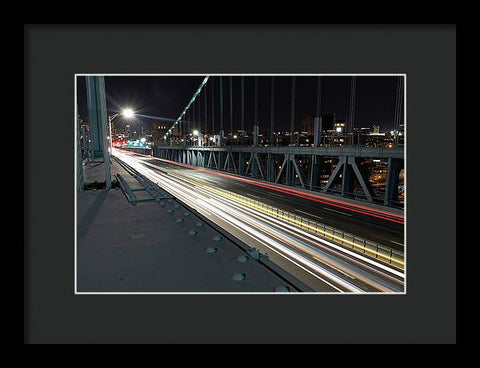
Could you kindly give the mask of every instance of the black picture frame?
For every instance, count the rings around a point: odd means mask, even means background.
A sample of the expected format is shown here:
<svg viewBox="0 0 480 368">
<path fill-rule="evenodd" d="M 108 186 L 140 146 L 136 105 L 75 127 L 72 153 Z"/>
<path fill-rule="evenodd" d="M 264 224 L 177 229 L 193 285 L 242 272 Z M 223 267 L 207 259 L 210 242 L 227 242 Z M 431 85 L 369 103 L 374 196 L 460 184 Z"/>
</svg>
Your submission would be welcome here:
<svg viewBox="0 0 480 368">
<path fill-rule="evenodd" d="M 455 174 L 457 142 L 452 139 L 456 131 L 457 108 L 455 103 L 457 90 L 456 28 L 455 24 L 358 24 L 354 25 L 326 24 L 286 25 L 242 24 L 84 25 L 31 25 L 24 26 L 24 173 L 24 342 L 29 344 L 50 343 L 324 343 L 332 344 L 373 343 L 456 343 L 457 261 Z M 406 295 L 364 296 L 300 295 L 294 299 L 279 296 L 191 295 L 98 296 L 73 294 L 73 223 L 74 169 L 72 116 L 75 73 L 134 73 L 195 73 L 214 72 L 277 73 L 406 73 L 408 81 L 407 97 L 409 197 L 407 201 L 408 291 Z M 111 50 L 130 43 L 135 50 L 112 60 Z M 136 50 L 149 50 L 148 58 L 139 58 Z M 432 181 L 436 176 L 441 180 L 441 186 Z"/>
</svg>

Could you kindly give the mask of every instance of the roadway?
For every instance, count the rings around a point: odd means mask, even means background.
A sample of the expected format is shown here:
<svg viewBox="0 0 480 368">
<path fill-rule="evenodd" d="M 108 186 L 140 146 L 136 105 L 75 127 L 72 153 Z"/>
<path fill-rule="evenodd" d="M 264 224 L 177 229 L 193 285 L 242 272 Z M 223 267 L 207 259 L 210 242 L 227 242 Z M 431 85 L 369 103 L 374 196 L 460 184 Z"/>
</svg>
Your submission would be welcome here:
<svg viewBox="0 0 480 368">
<path fill-rule="evenodd" d="M 310 193 L 281 185 L 254 180 L 229 173 L 222 172 L 180 164 L 172 161 L 131 153 L 141 160 L 176 173 L 177 175 L 189 178 L 251 198 L 320 223 L 351 233 L 396 250 L 404 251 L 404 219 L 402 214 L 392 209 L 380 209 L 376 206 L 369 206 L 365 203 L 356 204 L 352 201 L 347 201 L 340 198 L 336 199 L 316 193 Z"/>
<path fill-rule="evenodd" d="M 233 175 L 200 168 L 191 167 L 161 159 L 123 151 L 114 150 L 115 155 L 153 180 L 172 194 L 213 221 L 233 235 L 251 246 L 268 253 L 272 260 L 316 290 L 327 292 L 395 292 L 404 291 L 404 278 L 403 271 L 387 266 L 339 246 L 295 226 L 291 225 L 229 199 L 220 196 L 211 188 L 222 188 L 298 214 L 383 244 L 388 240 L 400 247 L 403 243 L 403 226 L 401 217 L 396 213 L 347 202 L 308 196 L 304 191 L 290 192 L 288 187 L 276 185 L 270 186 L 265 183 Z"/>
</svg>

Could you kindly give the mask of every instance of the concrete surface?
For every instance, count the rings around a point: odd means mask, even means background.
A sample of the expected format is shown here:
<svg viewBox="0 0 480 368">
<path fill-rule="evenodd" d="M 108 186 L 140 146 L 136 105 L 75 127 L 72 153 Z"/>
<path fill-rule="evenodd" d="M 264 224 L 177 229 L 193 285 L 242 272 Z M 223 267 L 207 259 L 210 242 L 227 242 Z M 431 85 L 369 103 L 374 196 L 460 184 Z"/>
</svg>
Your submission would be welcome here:
<svg viewBox="0 0 480 368">
<path fill-rule="evenodd" d="M 278 287 L 287 286 L 291 291 L 295 291 L 294 287 L 259 262 L 250 257 L 245 251 L 223 236 L 215 229 L 202 221 L 199 217 L 173 199 L 130 204 L 121 189 L 106 190 L 90 190 L 77 193 L 77 292 L 274 292 Z M 85 172 L 88 179 L 101 181 L 102 164 L 90 168 Z M 112 159 L 112 177 L 117 171 L 126 177 L 130 175 Z M 243 274 L 245 278 L 240 281 L 234 280 L 243 276 L 237 274 Z M 216 252 L 210 255 L 211 248 L 215 248 Z"/>
</svg>

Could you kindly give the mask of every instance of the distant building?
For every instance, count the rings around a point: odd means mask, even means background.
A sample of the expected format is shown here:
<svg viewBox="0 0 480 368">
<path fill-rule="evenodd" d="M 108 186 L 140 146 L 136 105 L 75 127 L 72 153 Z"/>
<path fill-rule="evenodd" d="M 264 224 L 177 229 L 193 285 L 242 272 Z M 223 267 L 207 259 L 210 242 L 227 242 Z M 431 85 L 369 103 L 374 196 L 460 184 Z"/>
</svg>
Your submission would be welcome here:
<svg viewBox="0 0 480 368">
<path fill-rule="evenodd" d="M 166 122 L 154 122 L 153 125 L 152 137 L 153 141 L 156 145 L 160 143 L 163 138 L 163 137 L 169 128 Z"/>
<path fill-rule="evenodd" d="M 151 134 L 151 131 L 143 126 L 142 124 L 140 127 L 140 136 L 143 137 L 144 137 Z"/>
<path fill-rule="evenodd" d="M 300 126 L 300 131 L 309 135 L 313 135 L 314 133 L 314 117 L 312 116 L 307 116 L 301 121 Z"/>
<path fill-rule="evenodd" d="M 325 114 L 321 116 L 322 120 L 322 133 L 333 130 L 334 118 L 334 116 L 330 114 Z"/>
<path fill-rule="evenodd" d="M 124 134 L 125 138 L 130 139 L 128 138 L 133 138 L 131 137 L 132 135 L 132 129 L 130 124 L 126 124 L 124 130 Z"/>
<path fill-rule="evenodd" d="M 373 128 L 355 128 L 355 130 L 359 132 L 359 133 L 363 135 L 367 135 L 371 133 L 373 130 Z"/>
<path fill-rule="evenodd" d="M 308 135 L 314 135 L 315 121 L 315 117 L 309 115 L 302 120 L 300 124 L 300 132 L 305 133 Z M 322 135 L 330 131 L 334 130 L 334 121 L 334 116 L 330 114 L 321 115 L 322 122 L 321 127 L 322 125 Z M 335 120 L 335 121 L 341 123 L 345 123 L 345 120 Z"/>
<path fill-rule="evenodd" d="M 346 122 L 343 120 L 336 120 L 333 125 L 334 127 L 334 133 L 337 134 L 343 134 L 345 131 Z"/>
</svg>

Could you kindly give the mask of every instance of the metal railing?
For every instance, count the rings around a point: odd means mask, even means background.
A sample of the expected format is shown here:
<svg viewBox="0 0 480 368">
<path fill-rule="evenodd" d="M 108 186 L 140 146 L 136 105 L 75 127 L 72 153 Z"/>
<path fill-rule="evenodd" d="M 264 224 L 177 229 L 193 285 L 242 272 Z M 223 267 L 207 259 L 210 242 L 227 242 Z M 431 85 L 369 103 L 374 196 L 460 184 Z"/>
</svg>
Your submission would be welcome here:
<svg viewBox="0 0 480 368">
<path fill-rule="evenodd" d="M 282 220 L 313 233 L 319 235 L 340 245 L 364 254 L 383 263 L 391 265 L 404 270 L 404 253 L 388 248 L 377 243 L 346 232 L 283 210 L 263 203 L 241 195 L 221 189 L 208 187 L 209 189 L 222 196 L 229 198 Z"/>
</svg>

